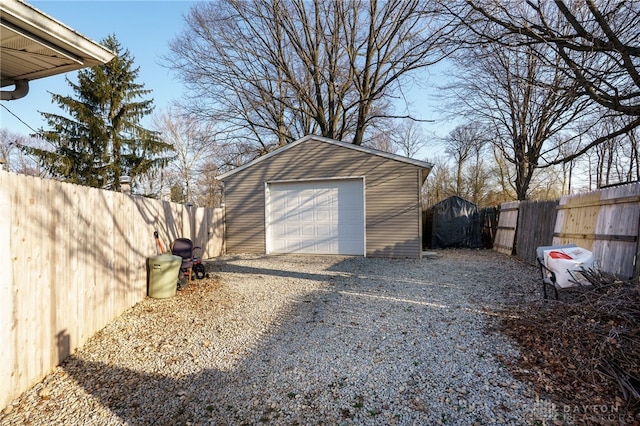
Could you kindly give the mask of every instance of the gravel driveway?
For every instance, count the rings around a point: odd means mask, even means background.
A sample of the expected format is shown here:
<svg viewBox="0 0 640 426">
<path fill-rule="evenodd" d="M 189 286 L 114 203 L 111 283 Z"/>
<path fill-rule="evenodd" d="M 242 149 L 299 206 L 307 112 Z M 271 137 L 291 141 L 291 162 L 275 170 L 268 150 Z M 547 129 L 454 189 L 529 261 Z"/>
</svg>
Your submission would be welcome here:
<svg viewBox="0 0 640 426">
<path fill-rule="evenodd" d="M 535 268 L 491 251 L 447 250 L 421 260 L 294 256 L 228 256 L 207 264 L 212 278 L 194 282 L 171 299 L 145 299 L 97 334 L 65 363 L 1 412 L 1 425 L 26 424 L 110 425 L 243 424 L 461 424 L 530 424 L 553 416 L 553 405 L 537 398 L 526 385 L 514 379 L 502 362 L 517 356 L 517 350 L 490 326 L 503 305 L 539 298 Z"/>
</svg>

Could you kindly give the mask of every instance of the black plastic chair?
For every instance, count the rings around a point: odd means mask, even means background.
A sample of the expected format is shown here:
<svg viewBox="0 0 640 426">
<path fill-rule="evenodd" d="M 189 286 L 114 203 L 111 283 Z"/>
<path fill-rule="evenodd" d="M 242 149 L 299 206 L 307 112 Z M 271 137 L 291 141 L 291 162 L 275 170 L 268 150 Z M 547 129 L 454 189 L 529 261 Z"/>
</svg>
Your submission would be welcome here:
<svg viewBox="0 0 640 426">
<path fill-rule="evenodd" d="M 193 260 L 193 256 L 194 244 L 190 239 L 186 238 L 178 238 L 172 242 L 171 247 L 171 251 L 173 255 L 178 256 L 182 258 L 182 263 L 180 268 L 182 275 L 187 275 L 190 282 L 192 278 L 192 272 L 194 263 Z"/>
</svg>

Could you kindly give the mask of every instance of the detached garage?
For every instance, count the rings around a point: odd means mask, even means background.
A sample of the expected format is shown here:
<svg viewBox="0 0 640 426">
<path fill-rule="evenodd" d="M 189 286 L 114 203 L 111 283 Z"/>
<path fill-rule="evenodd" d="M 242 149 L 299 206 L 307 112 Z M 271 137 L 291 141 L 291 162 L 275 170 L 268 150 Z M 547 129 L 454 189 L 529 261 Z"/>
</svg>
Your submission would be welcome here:
<svg viewBox="0 0 640 426">
<path fill-rule="evenodd" d="M 352 255 L 382 257 L 420 257 L 422 252 L 421 187 L 432 166 L 425 162 L 318 136 L 307 136 L 218 177 L 224 184 L 226 252 L 231 253 L 245 253 L 274 254 L 284 253 Z"/>
</svg>

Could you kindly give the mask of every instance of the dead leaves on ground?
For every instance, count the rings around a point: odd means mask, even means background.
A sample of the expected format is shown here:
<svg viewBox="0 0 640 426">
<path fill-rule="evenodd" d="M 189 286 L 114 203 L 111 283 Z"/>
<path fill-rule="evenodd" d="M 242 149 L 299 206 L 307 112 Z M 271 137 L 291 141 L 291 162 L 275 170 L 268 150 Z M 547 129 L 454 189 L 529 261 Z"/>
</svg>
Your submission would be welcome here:
<svg viewBox="0 0 640 426">
<path fill-rule="evenodd" d="M 632 424 L 640 424 L 640 284 L 638 280 L 622 281 L 610 275 L 594 271 L 586 271 L 585 276 L 593 285 L 563 294 L 563 301 L 541 301 L 511 309 L 500 322 L 500 329 L 519 344 L 521 358 L 509 366 L 516 377 L 531 382 L 539 393 L 546 395 L 562 406 L 567 407 L 607 406 L 614 407 Z M 582 421 L 593 422 L 593 417 Z"/>
</svg>

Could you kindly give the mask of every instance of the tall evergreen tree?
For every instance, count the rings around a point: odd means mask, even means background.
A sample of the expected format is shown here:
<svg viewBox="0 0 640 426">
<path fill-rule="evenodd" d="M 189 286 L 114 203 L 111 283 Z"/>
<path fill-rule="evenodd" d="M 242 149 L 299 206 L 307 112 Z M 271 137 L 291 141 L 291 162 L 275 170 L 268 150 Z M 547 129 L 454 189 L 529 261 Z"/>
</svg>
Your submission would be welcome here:
<svg viewBox="0 0 640 426">
<path fill-rule="evenodd" d="M 51 128 L 41 132 L 44 139 L 50 142 L 55 149 L 49 151 L 30 147 L 30 152 L 37 156 L 54 178 L 83 185 L 116 190 L 120 190 L 119 177 L 129 175 L 135 183 L 137 177 L 150 173 L 157 167 L 166 164 L 173 147 L 161 140 L 158 133 L 144 128 L 140 124 L 140 120 L 153 111 L 153 99 L 144 99 L 151 91 L 144 88 L 144 84 L 135 83 L 139 73 L 139 67 L 134 67 L 134 59 L 128 49 L 123 49 L 113 34 L 101 42 L 118 55 L 108 63 L 79 71 L 77 85 L 67 79 L 74 92 L 74 96 L 51 95 L 53 99 L 68 116 L 41 112 Z"/>
</svg>

